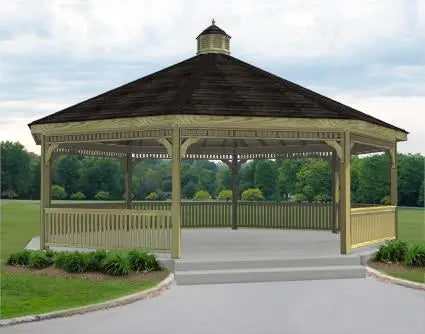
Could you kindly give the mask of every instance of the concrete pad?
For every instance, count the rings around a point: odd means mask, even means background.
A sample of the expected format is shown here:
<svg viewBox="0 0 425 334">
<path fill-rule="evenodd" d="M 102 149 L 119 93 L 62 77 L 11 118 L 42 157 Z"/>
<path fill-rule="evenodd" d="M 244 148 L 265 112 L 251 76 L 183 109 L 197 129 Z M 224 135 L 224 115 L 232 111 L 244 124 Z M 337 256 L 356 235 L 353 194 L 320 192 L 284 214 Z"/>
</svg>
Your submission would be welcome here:
<svg viewBox="0 0 425 334">
<path fill-rule="evenodd" d="M 143 301 L 117 308 L 63 319 L 57 319 L 0 328 L 0 333 L 16 334 L 21 333 L 41 334 L 50 333 L 72 334 L 77 333 L 95 334 L 116 333 L 136 334 L 143 333 L 204 334 L 217 333 L 271 334 L 275 333 L 308 334 L 331 333 L 397 334 L 402 333 L 421 334 L 425 333 L 425 292 L 392 285 L 383 284 L 370 278 L 357 279 L 241 284 L 182 286 L 172 286 L 170 290 L 157 298 Z"/>
</svg>

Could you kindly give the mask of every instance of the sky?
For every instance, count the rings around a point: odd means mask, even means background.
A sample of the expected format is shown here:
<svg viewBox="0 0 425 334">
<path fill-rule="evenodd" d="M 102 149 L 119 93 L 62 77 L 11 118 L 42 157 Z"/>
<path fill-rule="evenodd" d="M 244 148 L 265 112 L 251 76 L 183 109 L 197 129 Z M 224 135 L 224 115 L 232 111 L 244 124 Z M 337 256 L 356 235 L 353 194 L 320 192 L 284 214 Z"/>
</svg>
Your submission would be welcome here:
<svg viewBox="0 0 425 334">
<path fill-rule="evenodd" d="M 360 1 L 330 0 L 301 1 L 281 0 L 231 0 L 221 1 L 185 0 L 154 1 L 58 0 L 2 0 L 0 10 L 0 140 L 20 141 L 30 151 L 40 153 L 32 138 L 27 123 L 193 56 L 196 51 L 195 37 L 215 19 L 217 25 L 231 35 L 231 52 L 233 56 L 409 131 L 408 141 L 399 144 L 399 151 L 405 153 L 425 153 L 425 0 L 364 0 Z"/>
</svg>

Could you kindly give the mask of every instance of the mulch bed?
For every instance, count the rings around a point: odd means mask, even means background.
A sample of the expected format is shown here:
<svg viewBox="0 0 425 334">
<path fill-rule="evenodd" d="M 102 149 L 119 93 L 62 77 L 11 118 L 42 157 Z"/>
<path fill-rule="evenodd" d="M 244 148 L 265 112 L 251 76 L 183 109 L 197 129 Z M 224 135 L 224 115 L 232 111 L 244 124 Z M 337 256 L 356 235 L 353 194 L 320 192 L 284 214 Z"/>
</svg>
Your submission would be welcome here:
<svg viewBox="0 0 425 334">
<path fill-rule="evenodd" d="M 387 263 L 379 261 L 370 260 L 367 262 L 368 266 L 369 266 L 377 270 L 380 270 L 386 272 L 407 272 L 405 271 L 424 272 L 425 275 L 425 267 L 414 267 L 404 266 L 403 264 L 395 263 Z"/>
<path fill-rule="evenodd" d="M 169 275 L 169 271 L 165 269 L 158 271 L 153 271 L 145 273 L 141 272 L 137 273 L 133 272 L 126 276 L 113 276 L 99 272 L 73 273 L 69 273 L 63 270 L 52 267 L 45 268 L 41 269 L 34 269 L 21 266 L 5 265 L 3 267 L 4 272 L 13 273 L 29 273 L 42 276 L 48 276 L 64 278 L 75 278 L 85 280 L 101 281 L 120 280 L 125 280 L 146 282 L 151 281 L 161 281 Z"/>
</svg>

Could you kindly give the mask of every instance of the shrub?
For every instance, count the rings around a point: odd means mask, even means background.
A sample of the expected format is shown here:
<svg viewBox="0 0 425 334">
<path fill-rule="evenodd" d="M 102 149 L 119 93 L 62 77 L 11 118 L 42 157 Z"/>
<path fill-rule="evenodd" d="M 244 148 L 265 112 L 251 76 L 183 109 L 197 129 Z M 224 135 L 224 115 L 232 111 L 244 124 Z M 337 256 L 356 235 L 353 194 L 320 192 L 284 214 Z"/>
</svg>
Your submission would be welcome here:
<svg viewBox="0 0 425 334">
<path fill-rule="evenodd" d="M 152 192 L 148 195 L 147 195 L 145 199 L 147 200 L 154 201 L 158 200 L 159 197 L 157 193 L 156 192 Z"/>
<path fill-rule="evenodd" d="M 228 201 L 232 199 L 232 190 L 229 190 L 225 189 L 220 191 L 217 197 L 218 200 L 224 200 Z"/>
<path fill-rule="evenodd" d="M 211 195 L 206 191 L 204 190 L 200 190 L 195 194 L 193 199 L 199 201 L 209 200 L 211 199 Z"/>
<path fill-rule="evenodd" d="M 391 197 L 387 195 L 388 196 L 384 196 L 381 200 L 381 202 L 380 200 L 381 204 L 386 205 L 390 205 L 391 203 Z"/>
<path fill-rule="evenodd" d="M 140 271 L 146 271 L 159 270 L 162 268 L 161 267 L 155 256 L 146 252 L 138 250 L 133 250 L 128 253 L 131 270 L 139 272 Z"/>
<path fill-rule="evenodd" d="M 242 200 L 247 201 L 260 201 L 264 199 L 262 192 L 259 188 L 250 188 L 243 191 L 242 196 Z"/>
<path fill-rule="evenodd" d="M 387 262 L 399 262 L 403 261 L 407 248 L 407 243 L 403 241 L 399 240 L 393 240 L 380 247 L 376 255 L 376 259 L 380 261 Z"/>
<path fill-rule="evenodd" d="M 67 198 L 67 194 L 64 188 L 65 187 L 63 187 L 59 185 L 52 185 L 51 190 L 51 195 L 52 199 L 59 200 L 63 200 Z"/>
<path fill-rule="evenodd" d="M 115 276 L 119 276 L 128 275 L 131 269 L 130 264 L 128 253 L 117 251 L 110 251 L 102 262 L 102 268 L 105 273 Z"/>
<path fill-rule="evenodd" d="M 81 192 L 78 192 L 71 194 L 70 198 L 72 199 L 70 200 L 83 200 L 87 197 Z"/>
<path fill-rule="evenodd" d="M 41 251 L 34 251 L 30 252 L 27 266 L 31 268 L 35 268 L 39 269 L 48 267 L 53 264 L 53 259 L 46 254 L 45 252 L 40 250 Z"/>
<path fill-rule="evenodd" d="M 23 250 L 11 254 L 8 259 L 7 262 L 7 264 L 12 265 L 19 265 L 23 266 L 28 265 L 29 261 L 30 253 L 28 250 Z"/>
<path fill-rule="evenodd" d="M 404 264 L 408 266 L 425 266 L 425 243 L 421 243 L 423 244 L 409 244 L 407 247 L 404 257 Z"/>
<path fill-rule="evenodd" d="M 302 193 L 298 193 L 294 195 L 294 198 L 295 202 L 303 202 L 307 201 L 307 197 L 303 194 Z"/>
<path fill-rule="evenodd" d="M 102 263 L 105 258 L 106 258 L 107 254 L 108 253 L 104 250 L 97 250 L 94 252 L 87 253 L 87 254 L 89 261 L 89 266 L 88 270 L 92 270 L 94 271 L 101 270 L 102 268 Z"/>
<path fill-rule="evenodd" d="M 76 272 L 80 273 L 88 271 L 90 263 L 90 253 L 84 253 L 75 251 L 77 252 L 66 252 L 58 254 L 55 260 L 55 266 L 64 270 L 68 272 Z"/>
<path fill-rule="evenodd" d="M 96 193 L 95 198 L 97 200 L 108 200 L 110 196 L 109 193 L 110 192 L 104 191 L 100 191 Z"/>
</svg>

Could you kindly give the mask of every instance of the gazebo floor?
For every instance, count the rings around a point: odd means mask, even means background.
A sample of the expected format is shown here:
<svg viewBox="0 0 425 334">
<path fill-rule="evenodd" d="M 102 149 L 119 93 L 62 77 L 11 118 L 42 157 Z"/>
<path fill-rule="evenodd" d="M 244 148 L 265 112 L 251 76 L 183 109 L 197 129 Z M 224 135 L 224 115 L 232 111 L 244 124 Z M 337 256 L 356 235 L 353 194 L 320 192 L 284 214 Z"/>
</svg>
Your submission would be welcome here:
<svg viewBox="0 0 425 334">
<path fill-rule="evenodd" d="M 296 230 L 262 229 L 251 229 L 241 228 L 237 230 L 231 230 L 230 228 L 210 229 L 209 228 L 199 229 L 186 228 L 182 230 L 182 258 L 186 260 L 226 260 L 281 258 L 313 257 L 326 256 L 340 256 L 339 235 L 328 231 Z"/>
</svg>

